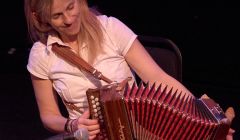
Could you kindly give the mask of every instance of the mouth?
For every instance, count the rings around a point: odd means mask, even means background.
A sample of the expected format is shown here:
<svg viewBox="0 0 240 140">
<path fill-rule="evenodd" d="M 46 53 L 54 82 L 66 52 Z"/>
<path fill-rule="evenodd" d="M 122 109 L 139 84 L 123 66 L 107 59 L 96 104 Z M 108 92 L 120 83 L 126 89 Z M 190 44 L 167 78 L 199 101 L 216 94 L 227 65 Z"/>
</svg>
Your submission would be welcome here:
<svg viewBox="0 0 240 140">
<path fill-rule="evenodd" d="M 73 31 L 71 30 L 75 29 L 75 27 L 73 23 L 71 24 L 69 24 L 62 27 L 64 30 L 69 31 Z"/>
<path fill-rule="evenodd" d="M 64 24 L 66 25 L 62 27 L 65 28 L 67 28 L 65 29 L 72 28 L 73 27 L 73 23 L 71 24 Z"/>
</svg>

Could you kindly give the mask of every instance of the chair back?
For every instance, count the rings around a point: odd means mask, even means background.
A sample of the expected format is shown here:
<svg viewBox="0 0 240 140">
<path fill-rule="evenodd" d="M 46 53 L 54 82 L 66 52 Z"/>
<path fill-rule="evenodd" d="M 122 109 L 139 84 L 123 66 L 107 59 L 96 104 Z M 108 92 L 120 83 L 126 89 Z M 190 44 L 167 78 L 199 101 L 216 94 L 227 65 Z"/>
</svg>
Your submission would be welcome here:
<svg viewBox="0 0 240 140">
<path fill-rule="evenodd" d="M 169 39 L 161 37 L 149 36 L 138 36 L 139 41 L 140 41 L 152 57 L 161 68 L 167 73 L 171 76 L 178 80 L 180 82 L 182 82 L 182 58 L 181 53 L 178 47 L 174 42 Z"/>
</svg>

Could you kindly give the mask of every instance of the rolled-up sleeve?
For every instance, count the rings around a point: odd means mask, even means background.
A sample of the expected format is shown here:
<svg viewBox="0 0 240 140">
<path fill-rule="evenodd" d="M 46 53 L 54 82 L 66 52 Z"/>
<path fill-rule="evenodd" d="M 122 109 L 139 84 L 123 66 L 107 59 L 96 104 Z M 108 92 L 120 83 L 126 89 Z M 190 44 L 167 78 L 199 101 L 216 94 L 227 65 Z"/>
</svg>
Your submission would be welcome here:
<svg viewBox="0 0 240 140">
<path fill-rule="evenodd" d="M 133 42 L 136 38 L 137 36 L 131 29 L 118 19 L 114 17 L 109 17 L 108 20 L 107 28 L 109 35 L 115 44 L 115 45 L 118 49 L 120 54 L 124 56 L 125 56 L 131 46 Z"/>
<path fill-rule="evenodd" d="M 46 47 L 45 45 L 39 42 L 36 43 L 35 42 L 31 49 L 28 60 L 27 69 L 31 74 L 39 78 L 44 79 L 49 79 L 48 72 L 48 61 L 47 56 L 48 58 Z"/>
</svg>

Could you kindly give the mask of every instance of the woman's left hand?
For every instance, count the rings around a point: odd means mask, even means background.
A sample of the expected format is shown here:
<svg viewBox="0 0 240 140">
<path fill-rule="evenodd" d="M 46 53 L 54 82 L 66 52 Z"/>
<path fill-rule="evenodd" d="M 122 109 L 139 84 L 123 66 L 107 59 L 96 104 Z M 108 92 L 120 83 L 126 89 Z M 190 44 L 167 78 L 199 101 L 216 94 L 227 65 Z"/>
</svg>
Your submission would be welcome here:
<svg viewBox="0 0 240 140">
<path fill-rule="evenodd" d="M 233 135 L 235 132 L 235 130 L 231 128 L 230 127 L 227 137 L 226 135 L 226 140 L 233 140 Z"/>
<path fill-rule="evenodd" d="M 235 113 L 233 107 L 228 107 L 226 111 L 225 110 L 225 115 L 229 120 L 232 124 L 232 121 L 235 117 Z M 231 128 L 230 128 L 228 133 L 226 137 L 226 140 L 233 140 L 233 135 L 235 132 L 235 130 Z"/>
</svg>

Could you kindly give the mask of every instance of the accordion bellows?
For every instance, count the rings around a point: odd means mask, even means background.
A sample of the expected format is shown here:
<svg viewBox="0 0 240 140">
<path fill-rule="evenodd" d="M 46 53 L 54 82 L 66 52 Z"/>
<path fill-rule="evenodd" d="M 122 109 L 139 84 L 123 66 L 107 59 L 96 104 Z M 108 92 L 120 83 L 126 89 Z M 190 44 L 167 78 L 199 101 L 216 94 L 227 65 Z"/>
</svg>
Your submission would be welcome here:
<svg viewBox="0 0 240 140">
<path fill-rule="evenodd" d="M 98 139 L 111 140 L 221 140 L 225 139 L 230 127 L 230 122 L 225 116 L 220 106 L 211 99 L 198 99 L 192 96 L 183 95 L 177 94 L 177 91 L 166 91 L 167 88 L 158 87 L 141 84 L 138 86 L 134 83 L 133 86 L 126 85 L 124 90 L 118 91 L 118 84 L 113 84 L 105 86 L 99 89 L 88 89 L 87 94 L 91 116 L 91 117 L 99 120 L 101 133 L 98 135 Z"/>
</svg>

